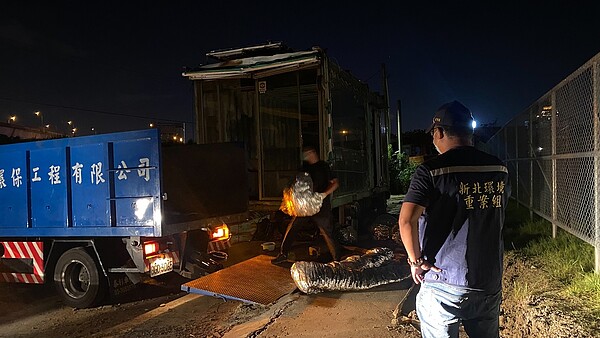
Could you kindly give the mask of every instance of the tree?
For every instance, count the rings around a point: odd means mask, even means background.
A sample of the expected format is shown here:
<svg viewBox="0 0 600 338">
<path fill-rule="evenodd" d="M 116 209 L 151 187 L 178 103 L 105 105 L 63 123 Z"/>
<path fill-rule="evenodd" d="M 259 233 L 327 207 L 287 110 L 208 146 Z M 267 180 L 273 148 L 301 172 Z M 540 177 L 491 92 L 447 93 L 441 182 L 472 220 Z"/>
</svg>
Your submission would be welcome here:
<svg viewBox="0 0 600 338">
<path fill-rule="evenodd" d="M 397 151 L 393 152 L 391 146 L 388 149 L 390 181 L 390 190 L 391 194 L 405 194 L 408 190 L 412 176 L 418 166 L 418 164 L 411 161 L 407 154 Z"/>
</svg>

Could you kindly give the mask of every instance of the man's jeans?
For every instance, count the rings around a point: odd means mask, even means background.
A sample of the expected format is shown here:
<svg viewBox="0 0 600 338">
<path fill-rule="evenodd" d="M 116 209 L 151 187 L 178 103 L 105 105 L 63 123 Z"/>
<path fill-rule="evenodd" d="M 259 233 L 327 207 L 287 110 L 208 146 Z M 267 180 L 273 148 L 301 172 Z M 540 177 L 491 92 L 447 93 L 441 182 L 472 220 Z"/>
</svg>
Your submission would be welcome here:
<svg viewBox="0 0 600 338">
<path fill-rule="evenodd" d="M 459 326 L 461 321 L 467 334 L 472 338 L 499 338 L 499 314 L 502 295 L 500 290 L 495 294 L 487 294 L 441 283 L 424 282 L 421 286 L 416 298 L 416 309 L 419 320 L 423 338 L 459 338 Z"/>
</svg>

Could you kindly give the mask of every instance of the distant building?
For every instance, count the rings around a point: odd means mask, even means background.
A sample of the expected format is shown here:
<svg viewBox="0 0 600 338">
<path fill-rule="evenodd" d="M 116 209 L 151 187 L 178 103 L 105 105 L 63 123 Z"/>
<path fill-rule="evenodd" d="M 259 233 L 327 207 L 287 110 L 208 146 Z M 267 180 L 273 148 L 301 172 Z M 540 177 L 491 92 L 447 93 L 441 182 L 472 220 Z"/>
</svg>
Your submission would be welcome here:
<svg viewBox="0 0 600 338">
<path fill-rule="evenodd" d="M 156 124 L 152 123 L 151 127 L 160 129 L 160 135 L 162 143 L 184 143 L 187 141 L 186 138 L 185 123 L 158 123 Z"/>
</svg>

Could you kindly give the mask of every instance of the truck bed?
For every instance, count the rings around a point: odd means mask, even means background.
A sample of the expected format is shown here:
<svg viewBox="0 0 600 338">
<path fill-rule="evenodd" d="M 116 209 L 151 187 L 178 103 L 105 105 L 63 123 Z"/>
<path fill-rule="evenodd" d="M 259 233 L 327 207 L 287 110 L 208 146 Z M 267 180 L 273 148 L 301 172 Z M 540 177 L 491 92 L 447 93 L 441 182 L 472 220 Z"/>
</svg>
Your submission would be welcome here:
<svg viewBox="0 0 600 338">
<path fill-rule="evenodd" d="M 0 146 L 0 237 L 66 237 L 139 236 L 158 237 L 203 226 L 207 221 L 230 217 L 244 213 L 247 209 L 247 188 L 244 150 L 238 144 L 161 146 L 159 129 L 137 131 L 13 144 Z"/>
</svg>

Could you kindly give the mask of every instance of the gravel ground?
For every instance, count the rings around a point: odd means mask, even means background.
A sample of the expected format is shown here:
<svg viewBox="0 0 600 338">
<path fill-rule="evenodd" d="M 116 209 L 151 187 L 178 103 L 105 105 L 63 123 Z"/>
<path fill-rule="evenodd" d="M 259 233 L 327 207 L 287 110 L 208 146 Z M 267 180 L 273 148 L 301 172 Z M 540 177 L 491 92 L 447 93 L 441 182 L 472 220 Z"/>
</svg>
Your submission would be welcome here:
<svg viewBox="0 0 600 338">
<path fill-rule="evenodd" d="M 190 296 L 178 290 L 181 281 L 175 276 L 138 289 L 126 297 L 93 309 L 76 310 L 63 306 L 50 285 L 0 284 L 0 337 L 229 337 L 399 337 L 416 338 L 420 336 L 414 324 L 414 295 L 409 296 L 401 313 L 409 316 L 400 318 L 399 325 L 394 320 L 394 310 L 407 293 L 411 283 L 392 283 L 369 290 L 353 292 L 326 292 L 314 295 L 306 295 L 296 291 L 267 306 L 252 305 L 205 296 L 199 296 L 174 307 L 169 305 Z M 511 297 L 513 286 L 545 278 L 542 272 L 508 251 L 505 261 L 504 290 L 501 321 L 501 338 L 530 337 L 600 337 L 599 319 L 586 317 L 579 311 L 577 306 L 560 297 L 558 291 L 518 298 Z M 397 214 L 400 198 L 392 198 L 389 211 Z M 259 246 L 259 243 L 245 243 L 250 247 Z M 252 250 L 244 249 L 245 254 L 255 254 Z M 403 260 L 402 252 L 398 252 L 398 259 Z"/>
</svg>

